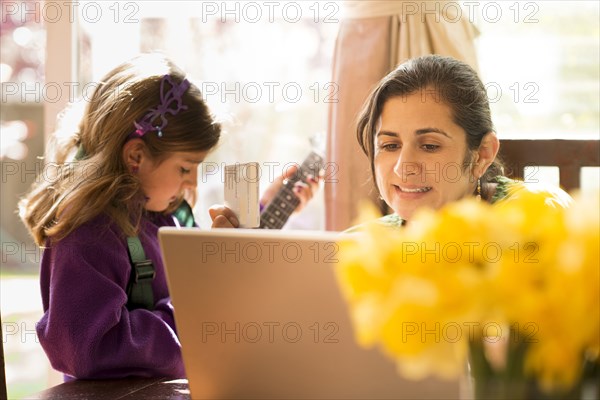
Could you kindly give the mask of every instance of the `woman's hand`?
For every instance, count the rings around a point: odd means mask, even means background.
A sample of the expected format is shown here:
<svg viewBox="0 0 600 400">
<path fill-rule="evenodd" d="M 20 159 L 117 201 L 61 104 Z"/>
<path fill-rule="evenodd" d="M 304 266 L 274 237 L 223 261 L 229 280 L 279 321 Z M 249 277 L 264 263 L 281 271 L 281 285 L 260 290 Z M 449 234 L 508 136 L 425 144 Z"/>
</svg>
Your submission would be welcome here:
<svg viewBox="0 0 600 400">
<path fill-rule="evenodd" d="M 239 228 L 239 222 L 233 211 L 225 206 L 219 205 L 215 205 L 209 208 L 209 214 L 211 218 L 212 222 L 212 228 Z"/>
<path fill-rule="evenodd" d="M 318 189 L 319 187 L 319 176 L 315 177 L 309 174 L 307 177 L 308 184 L 301 181 L 296 182 L 292 190 L 300 200 L 300 204 L 296 208 L 295 212 L 301 211 L 312 198 Z M 260 201 L 261 206 L 264 207 L 268 205 L 270 201 L 272 201 L 283 184 L 285 180 L 290 178 L 297 174 L 299 168 L 297 165 L 293 165 L 285 170 L 281 176 L 275 179 L 271 185 L 267 188 Z"/>
</svg>

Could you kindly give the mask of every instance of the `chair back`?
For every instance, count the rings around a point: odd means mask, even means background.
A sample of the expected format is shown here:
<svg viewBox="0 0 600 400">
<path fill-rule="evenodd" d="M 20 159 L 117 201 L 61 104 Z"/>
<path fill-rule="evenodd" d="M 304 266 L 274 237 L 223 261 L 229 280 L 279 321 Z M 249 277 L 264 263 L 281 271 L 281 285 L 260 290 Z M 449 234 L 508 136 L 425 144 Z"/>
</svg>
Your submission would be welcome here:
<svg viewBox="0 0 600 400">
<path fill-rule="evenodd" d="M 586 166 L 595 167 L 600 166 L 600 149 L 598 140 L 561 140 L 557 139 L 539 140 L 513 140 L 507 139 L 501 141 L 500 156 L 506 167 L 506 175 L 512 178 L 524 179 L 524 168 L 531 166 L 557 166 L 559 170 L 561 187 L 568 192 L 581 187 L 581 168 Z"/>
<path fill-rule="evenodd" d="M 0 329 L 0 400 L 7 400 L 7 393 L 6 380 L 5 369 L 4 354 L 3 345 L 4 339 L 2 335 L 2 329 Z M 2 327 L 1 316 L 0 314 L 0 327 Z"/>
</svg>

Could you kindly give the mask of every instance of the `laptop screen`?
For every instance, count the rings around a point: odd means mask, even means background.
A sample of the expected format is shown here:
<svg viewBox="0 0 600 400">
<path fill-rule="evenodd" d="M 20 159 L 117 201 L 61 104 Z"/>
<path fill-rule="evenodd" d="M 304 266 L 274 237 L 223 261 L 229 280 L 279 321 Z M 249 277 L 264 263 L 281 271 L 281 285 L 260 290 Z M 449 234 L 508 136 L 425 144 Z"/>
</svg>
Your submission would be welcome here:
<svg viewBox="0 0 600 400">
<path fill-rule="evenodd" d="M 348 310 L 337 284 L 335 270 L 338 260 L 338 233 L 227 229 L 204 231 L 197 229 L 160 228 L 159 235 L 180 339 L 192 398 L 353 399 L 458 398 L 458 384 L 430 379 L 423 381 L 408 381 L 398 375 L 394 363 L 375 349 L 363 349 L 355 341 Z"/>
</svg>

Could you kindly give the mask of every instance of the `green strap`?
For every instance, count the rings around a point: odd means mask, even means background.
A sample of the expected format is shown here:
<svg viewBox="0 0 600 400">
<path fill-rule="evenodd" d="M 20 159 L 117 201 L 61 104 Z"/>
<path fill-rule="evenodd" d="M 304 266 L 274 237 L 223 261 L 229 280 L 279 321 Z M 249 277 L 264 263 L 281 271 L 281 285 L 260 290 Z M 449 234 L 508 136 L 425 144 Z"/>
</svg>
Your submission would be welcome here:
<svg viewBox="0 0 600 400">
<path fill-rule="evenodd" d="M 195 222 L 192 209 L 190 205 L 184 200 L 176 211 L 173 214 L 179 222 L 182 227 L 194 227 Z"/>
<path fill-rule="evenodd" d="M 128 299 L 128 309 L 145 308 L 143 309 L 154 310 L 154 299 L 152 285 L 155 275 L 155 269 L 152 261 L 146 258 L 141 242 L 137 236 L 127 238 L 128 251 L 132 267 L 132 271 L 130 280 L 127 291 Z M 195 223 L 192 209 L 186 201 L 183 201 L 179 208 L 173 214 L 182 227 L 193 227 Z"/>
<path fill-rule="evenodd" d="M 138 237 L 128 237 L 127 240 L 129 254 L 132 265 L 132 273 L 128 287 L 128 309 L 145 308 L 143 309 L 154 310 L 154 299 L 152 285 L 155 275 L 155 270 L 152 261 L 146 258 L 142 245 Z"/>
<path fill-rule="evenodd" d="M 79 145 L 79 146 L 74 159 L 77 161 L 79 161 L 85 159 L 87 155 L 82 145 Z"/>
</svg>

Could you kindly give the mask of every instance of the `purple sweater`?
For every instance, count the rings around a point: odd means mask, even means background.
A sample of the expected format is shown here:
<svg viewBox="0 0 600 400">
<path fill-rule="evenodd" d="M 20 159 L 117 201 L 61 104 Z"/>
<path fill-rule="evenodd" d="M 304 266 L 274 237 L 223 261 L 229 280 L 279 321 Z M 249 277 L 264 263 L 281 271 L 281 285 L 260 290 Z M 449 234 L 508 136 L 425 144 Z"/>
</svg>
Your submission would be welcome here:
<svg viewBox="0 0 600 400">
<path fill-rule="evenodd" d="M 41 263 L 41 289 L 44 313 L 36 328 L 40 342 L 54 368 L 74 378 L 119 378 L 129 376 L 163 376 L 171 378 L 185 378 L 185 373 L 170 300 L 157 235 L 159 226 L 174 226 L 172 217 L 153 215 L 142 219 L 140 238 L 147 258 L 152 259 L 156 272 L 153 288 L 156 307 L 154 311 L 142 309 L 128 310 L 126 290 L 132 268 L 129 259 L 126 241 L 118 227 L 105 215 L 100 215 L 76 229 L 64 239 L 44 250 Z"/>
</svg>

